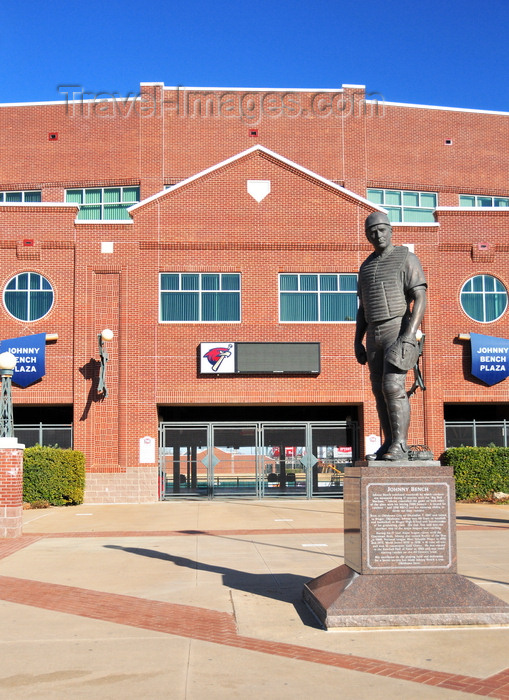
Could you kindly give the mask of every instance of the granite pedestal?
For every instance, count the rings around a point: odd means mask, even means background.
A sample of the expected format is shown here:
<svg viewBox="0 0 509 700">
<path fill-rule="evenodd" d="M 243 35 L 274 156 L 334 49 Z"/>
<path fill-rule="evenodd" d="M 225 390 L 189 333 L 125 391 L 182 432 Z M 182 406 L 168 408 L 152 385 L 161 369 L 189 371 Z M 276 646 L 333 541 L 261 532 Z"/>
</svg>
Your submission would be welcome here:
<svg viewBox="0 0 509 700">
<path fill-rule="evenodd" d="M 304 600 L 325 627 L 497 624 L 509 624 L 509 606 L 456 572 L 455 486 L 452 468 L 443 466 L 438 461 L 401 461 L 393 462 L 359 462 L 344 471 L 344 540 L 345 564 L 309 582 L 304 588 Z"/>
</svg>

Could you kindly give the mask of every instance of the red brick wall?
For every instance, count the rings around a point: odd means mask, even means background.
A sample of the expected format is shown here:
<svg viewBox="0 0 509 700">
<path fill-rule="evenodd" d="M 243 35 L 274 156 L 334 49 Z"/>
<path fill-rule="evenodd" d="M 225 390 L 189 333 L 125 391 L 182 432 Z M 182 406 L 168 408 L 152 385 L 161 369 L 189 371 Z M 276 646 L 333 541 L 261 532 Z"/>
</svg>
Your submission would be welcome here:
<svg viewBox="0 0 509 700">
<path fill-rule="evenodd" d="M 151 195 L 167 184 L 190 176 L 258 143 L 328 178 L 341 183 L 362 195 L 368 185 L 444 192 L 441 204 L 457 204 L 457 193 L 466 192 L 508 195 L 506 173 L 509 166 L 506 138 L 509 115 L 387 104 L 364 101 L 361 88 L 339 88 L 334 92 L 245 91 L 241 90 L 199 91 L 165 88 L 161 85 L 141 85 L 142 101 L 124 103 L 120 98 L 106 103 L 101 96 L 91 96 L 88 103 L 0 105 L 0 189 L 42 188 L 44 201 L 62 201 L 64 187 L 141 184 L 142 198 Z M 58 133 L 58 140 L 48 140 L 48 133 Z M 446 147 L 444 139 L 452 139 L 452 145 Z"/>
<path fill-rule="evenodd" d="M 458 193 L 491 194 L 508 195 L 507 172 L 506 155 L 501 155 L 501 151 L 507 152 L 506 144 L 509 115 L 466 112 L 386 105 L 384 117 L 366 119 L 366 153 L 368 186 L 376 186 Z M 449 202 L 440 198 L 440 205 L 459 205 L 456 196 L 455 201 Z M 453 140 L 451 145 L 445 145 L 446 138 Z"/>
<path fill-rule="evenodd" d="M 356 272 L 370 249 L 364 238 L 363 222 L 371 207 L 258 150 L 134 210 L 132 223 L 75 223 L 74 207 L 0 206 L 1 289 L 17 271 L 37 271 L 49 279 L 55 291 L 55 306 L 43 320 L 28 324 L 17 321 L 1 310 L 3 338 L 42 332 L 58 333 L 59 341 L 47 346 L 47 376 L 27 389 L 13 388 L 14 402 L 19 405 L 74 404 L 75 446 L 87 452 L 87 500 L 135 501 L 156 499 L 157 465 L 138 465 L 138 440 L 145 435 L 157 437 L 157 405 L 324 405 L 347 405 L 359 407 L 363 434 L 380 432 L 366 369 L 357 365 L 352 351 L 354 324 L 281 324 L 278 317 L 278 274 L 282 272 Z M 456 205 L 458 192 L 505 194 L 508 151 L 500 146 L 509 116 L 389 106 L 377 113 L 364 110 L 354 88 L 344 91 L 353 106 L 348 116 L 302 113 L 313 101 L 312 93 L 300 95 L 300 115 L 266 113 L 255 122 L 237 117 L 187 116 L 161 104 L 176 97 L 174 91 L 146 85 L 148 101 L 155 95 L 156 112 L 133 110 L 126 116 L 101 116 L 97 106 L 85 115 L 66 113 L 63 105 L 0 107 L 0 189 L 43 187 L 43 200 L 63 199 L 65 187 L 140 183 L 143 197 L 159 192 L 165 182 L 175 182 L 214 165 L 258 143 L 365 196 L 366 185 L 440 191 L 440 204 Z M 429 305 L 423 325 L 427 340 L 422 364 L 428 389 L 413 396 L 410 442 L 428 443 L 437 455 L 443 450 L 443 403 L 507 402 L 505 383 L 489 387 L 469 377 L 469 345 L 457 340 L 458 333 L 474 331 L 507 338 L 507 316 L 488 326 L 470 321 L 459 307 L 459 291 L 466 280 L 476 274 L 494 274 L 509 288 L 507 212 L 438 212 L 439 225 L 394 227 L 395 244 L 413 243 L 429 279 Z M 198 376 L 196 351 L 200 342 L 213 341 L 317 341 L 321 343 L 321 375 L 290 377 Z M 242 284 L 242 324 L 158 324 L 158 275 L 170 272 L 240 272 Z M 100 401 L 94 383 L 99 357 L 96 337 L 106 326 L 116 333 L 108 345 L 107 398 Z M 271 180 L 271 194 L 258 204 L 246 191 L 246 179 Z M 490 244 L 488 256 L 475 253 L 479 242 Z M 114 243 L 113 253 L 101 253 L 101 241 Z M 46 140 L 49 131 L 60 134 L 56 142 Z M 34 238 L 34 246 L 23 247 L 23 238 Z"/>
</svg>

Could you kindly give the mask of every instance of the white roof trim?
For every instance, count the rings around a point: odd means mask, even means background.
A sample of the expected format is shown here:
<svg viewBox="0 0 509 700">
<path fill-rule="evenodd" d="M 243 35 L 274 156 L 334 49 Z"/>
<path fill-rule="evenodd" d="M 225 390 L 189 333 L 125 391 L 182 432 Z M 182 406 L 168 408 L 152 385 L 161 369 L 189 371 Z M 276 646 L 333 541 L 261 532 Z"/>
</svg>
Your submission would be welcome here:
<svg viewBox="0 0 509 700">
<path fill-rule="evenodd" d="M 32 106 L 42 106 L 61 105 L 65 105 L 67 102 L 64 100 L 59 100 L 57 101 L 46 101 L 26 102 L 4 103 L 0 103 L 0 107 L 11 107 Z"/>
<path fill-rule="evenodd" d="M 386 213 L 386 210 L 363 197 L 349 190 L 282 156 L 272 151 L 261 145 L 257 144 L 244 151 L 198 173 L 180 182 L 168 189 L 162 191 L 151 196 L 146 199 L 127 208 L 127 212 L 131 212 L 165 195 L 169 195 L 173 193 L 178 189 L 227 165 L 241 159 L 246 156 L 257 151 L 268 155 L 312 178 L 364 204 L 368 205 L 374 210 Z"/>
<path fill-rule="evenodd" d="M 108 220 L 102 219 L 98 220 L 96 219 L 92 220 L 80 219 L 76 219 L 75 222 L 76 224 L 97 225 L 107 225 L 112 224 L 116 226 L 120 224 L 125 224 L 130 225 L 134 223 L 132 219 Z"/>
<path fill-rule="evenodd" d="M 457 112 L 501 115 L 508 116 L 509 112 L 505 111 L 487 110 L 468 108 L 449 107 L 445 106 L 426 105 L 407 103 L 392 102 L 384 100 L 371 100 L 367 99 L 366 102 L 369 103 L 373 102 L 381 103 L 385 106 L 408 107 L 408 108 L 425 109 L 449 111 Z"/>
<path fill-rule="evenodd" d="M 110 102 L 120 102 L 124 104 L 138 100 L 140 95 L 133 95 L 125 97 L 118 95 L 120 96 L 106 97 L 100 97 L 84 99 L 71 99 L 67 100 L 63 99 L 59 101 L 36 102 L 24 103 L 0 103 L 0 107 L 36 106 L 51 106 L 60 105 L 64 106 L 69 105 L 94 104 L 102 104 Z M 82 94 L 90 94 L 86 92 Z M 113 94 L 111 93 L 103 93 L 106 94 Z"/>
<path fill-rule="evenodd" d="M 163 82 L 140 82 L 140 87 L 161 87 L 165 90 L 172 91 L 178 90 L 187 91 L 197 91 L 212 92 L 216 91 L 227 92 L 265 92 L 316 93 L 342 93 L 343 87 L 350 88 L 366 88 L 362 85 L 345 85 L 339 88 L 286 88 L 266 87 L 262 88 L 244 87 L 207 87 L 185 86 L 181 85 L 177 86 L 165 86 Z M 28 102 L 0 103 L 0 107 L 45 106 L 96 103 L 105 103 L 115 101 L 129 102 L 139 98 L 138 94 L 133 96 L 128 94 L 128 96 L 123 96 L 119 95 L 111 98 L 105 97 L 66 99 Z M 102 95 L 113 94 L 107 92 L 96 93 Z M 83 91 L 82 95 L 91 94 L 87 91 Z M 75 90 L 75 94 L 81 94 L 79 90 Z"/>
<path fill-rule="evenodd" d="M 411 228 L 420 227 L 435 227 L 440 226 L 439 222 L 434 221 L 432 222 L 391 222 L 391 228 L 398 227 L 413 227 Z"/>
<path fill-rule="evenodd" d="M 182 85 L 174 86 L 167 86 L 161 81 L 140 82 L 140 87 L 162 87 L 163 90 L 204 91 L 209 92 L 216 91 L 271 92 L 312 93 L 338 93 L 346 89 L 366 89 L 366 85 L 358 84 L 344 84 L 340 87 L 334 88 L 256 87 L 228 87 L 186 86 Z M 471 113 L 509 116 L 508 111 L 478 109 L 396 102 L 384 100 L 380 92 L 381 99 L 376 100 L 366 99 L 367 103 L 382 103 L 389 106 Z M 79 104 L 98 101 L 97 97 L 91 99 L 36 101 L 5 103 L 0 103 L 0 107 L 39 106 L 63 105 L 75 103 Z M 112 99 L 127 101 L 137 98 L 128 93 L 128 97 L 116 96 Z M 108 98 L 101 96 L 100 103 L 112 101 Z M 85 90 L 84 94 L 88 94 Z"/>
<path fill-rule="evenodd" d="M 337 88 L 294 88 L 288 87 L 284 88 L 276 87 L 221 87 L 189 86 L 180 85 L 176 86 L 167 86 L 162 82 L 140 82 L 140 87 L 161 87 L 165 90 L 200 91 L 211 92 L 215 91 L 230 92 L 242 91 L 247 92 L 280 92 L 303 93 L 339 93 L 345 89 L 366 89 L 366 85 L 345 84 Z M 366 103 L 370 104 L 381 103 L 388 106 L 405 107 L 416 109 L 427 109 L 457 112 L 509 116 L 509 111 L 489 110 L 431 105 L 388 101 L 384 100 L 380 92 L 381 99 L 366 99 Z M 99 101 L 97 98 L 69 100 L 62 99 L 45 101 L 4 103 L 0 103 L 0 107 L 45 106 L 94 103 Z M 118 100 L 125 102 L 137 99 L 137 95 L 133 96 L 129 94 L 126 96 L 116 96 L 112 98 L 101 97 L 100 102 L 103 103 Z M 368 96 L 374 94 L 368 92 Z M 84 94 L 88 94 L 85 90 Z"/>
<path fill-rule="evenodd" d="M 178 86 L 164 86 L 164 90 L 175 91 L 173 90 L 192 91 L 204 91 L 208 92 L 219 91 L 234 92 L 238 91 L 249 92 L 279 92 L 302 93 L 337 93 L 342 92 L 344 87 L 356 87 L 363 88 L 366 86 L 359 86 L 345 85 L 339 88 L 297 88 L 265 87 L 212 87 L 188 86 L 180 85 Z M 141 85 L 154 85 L 145 83 Z"/>
<path fill-rule="evenodd" d="M 439 206 L 434 210 L 439 212 L 442 211 L 446 212 L 449 211 L 458 211 L 468 213 L 493 212 L 500 212 L 509 214 L 509 207 L 472 207 L 450 206 Z"/>
<path fill-rule="evenodd" d="M 13 207 L 11 206 L 20 207 L 52 207 L 56 208 L 60 207 L 65 208 L 73 207 L 79 209 L 80 205 L 75 203 L 55 202 L 0 202 L 0 207 Z"/>
</svg>

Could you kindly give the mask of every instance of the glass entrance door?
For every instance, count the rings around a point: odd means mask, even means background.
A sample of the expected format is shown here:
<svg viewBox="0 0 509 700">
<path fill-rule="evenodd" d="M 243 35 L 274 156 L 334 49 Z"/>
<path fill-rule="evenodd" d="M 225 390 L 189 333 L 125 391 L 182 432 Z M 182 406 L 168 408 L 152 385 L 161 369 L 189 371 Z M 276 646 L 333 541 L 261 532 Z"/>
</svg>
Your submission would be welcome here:
<svg viewBox="0 0 509 700">
<path fill-rule="evenodd" d="M 342 493 L 344 468 L 352 462 L 353 437 L 351 428 L 346 425 L 335 425 L 321 426 L 311 425 L 313 462 L 312 471 L 312 495 L 329 495 Z"/>
<path fill-rule="evenodd" d="M 178 496 L 249 496 L 259 498 L 271 496 L 303 497 L 326 496 L 341 496 L 344 466 L 354 460 L 357 453 L 357 423 L 343 421 L 334 423 L 261 423 L 160 423 L 160 498 Z"/>
<path fill-rule="evenodd" d="M 173 495 L 185 495 L 208 494 L 208 458 L 207 427 L 182 427 L 174 428 L 164 424 L 162 429 L 161 442 L 161 489 L 162 497 Z"/>
<path fill-rule="evenodd" d="M 213 495 L 218 496 L 224 495 L 235 496 L 249 495 L 254 496 L 259 496 L 257 473 L 258 454 L 257 445 L 257 425 L 229 426 L 214 425 L 213 430 L 213 453 L 212 462 L 213 470 L 212 485 Z"/>
<path fill-rule="evenodd" d="M 264 425 L 262 441 L 263 465 L 263 495 L 273 496 L 277 495 L 306 496 L 306 469 L 302 460 L 306 454 L 306 426 L 274 426 Z"/>
</svg>

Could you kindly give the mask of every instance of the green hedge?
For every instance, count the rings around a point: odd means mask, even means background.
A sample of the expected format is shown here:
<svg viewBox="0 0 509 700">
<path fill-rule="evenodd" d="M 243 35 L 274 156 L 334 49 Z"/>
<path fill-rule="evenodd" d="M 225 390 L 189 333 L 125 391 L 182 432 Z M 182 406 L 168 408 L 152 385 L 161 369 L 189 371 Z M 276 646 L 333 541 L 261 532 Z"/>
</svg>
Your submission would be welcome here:
<svg viewBox="0 0 509 700">
<path fill-rule="evenodd" d="M 509 493 L 509 448 L 495 447 L 458 447 L 448 449 L 444 454 L 443 462 L 448 465 L 453 466 L 456 483 L 456 496 L 458 500 L 472 500 L 490 498 L 494 492 L 502 492 Z"/>
<path fill-rule="evenodd" d="M 82 453 L 74 450 L 40 446 L 25 448 L 24 457 L 23 501 L 30 503 L 37 501 L 47 501 L 52 505 L 62 505 L 79 504 L 83 502 L 85 479 L 85 457 Z"/>
</svg>

